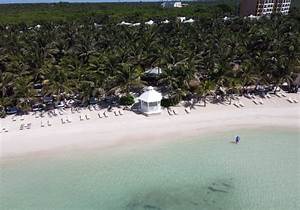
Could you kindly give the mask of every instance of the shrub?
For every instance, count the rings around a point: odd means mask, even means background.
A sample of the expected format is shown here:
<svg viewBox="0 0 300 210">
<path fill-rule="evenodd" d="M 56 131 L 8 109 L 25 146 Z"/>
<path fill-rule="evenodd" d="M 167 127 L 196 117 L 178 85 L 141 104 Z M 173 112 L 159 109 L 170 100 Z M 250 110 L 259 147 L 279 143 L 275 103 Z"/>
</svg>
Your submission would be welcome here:
<svg viewBox="0 0 300 210">
<path fill-rule="evenodd" d="M 163 98 L 161 101 L 161 106 L 166 107 L 174 106 L 178 104 L 180 100 L 178 100 L 178 99 L 174 97 L 175 98 Z"/>
<path fill-rule="evenodd" d="M 120 105 L 125 105 L 126 106 L 134 104 L 135 100 L 134 102 L 134 97 L 133 96 L 129 94 L 130 95 L 122 96 L 120 99 Z"/>
</svg>

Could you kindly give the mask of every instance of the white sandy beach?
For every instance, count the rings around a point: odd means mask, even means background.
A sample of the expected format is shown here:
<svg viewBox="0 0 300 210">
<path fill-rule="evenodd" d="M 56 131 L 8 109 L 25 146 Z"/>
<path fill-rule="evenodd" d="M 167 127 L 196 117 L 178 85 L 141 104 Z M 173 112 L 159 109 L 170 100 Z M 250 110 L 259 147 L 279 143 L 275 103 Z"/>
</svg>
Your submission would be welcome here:
<svg viewBox="0 0 300 210">
<path fill-rule="evenodd" d="M 147 117 L 125 110 L 123 115 L 117 116 L 109 112 L 109 117 L 100 119 L 98 116 L 99 111 L 94 111 L 84 110 L 79 113 L 72 114 L 70 110 L 66 111 L 63 115 L 59 115 L 51 118 L 47 115 L 43 118 L 36 118 L 31 115 L 24 116 L 24 121 L 18 116 L 14 122 L 11 115 L 5 118 L 0 120 L 1 126 L 0 141 L 1 151 L 0 158 L 8 158 L 21 155 L 46 152 L 67 149 L 81 149 L 96 148 L 101 150 L 101 148 L 122 145 L 132 142 L 161 141 L 197 136 L 206 133 L 228 131 L 242 128 L 273 127 L 281 127 L 295 129 L 300 129 L 300 103 L 289 103 L 286 98 L 291 97 L 300 101 L 300 94 L 288 94 L 288 96 L 280 98 L 274 95 L 269 99 L 263 99 L 263 105 L 255 105 L 250 99 L 244 98 L 239 99 L 246 106 L 238 108 L 233 105 L 213 104 L 209 104 L 205 107 L 201 106 L 197 106 L 192 110 L 190 114 L 185 113 L 184 108 L 179 106 L 174 108 L 180 114 L 171 116 L 165 110 L 159 115 Z M 31 123 L 31 129 L 20 130 L 20 124 Z M 80 121 L 79 116 L 87 114 L 91 117 L 89 120 Z M 61 119 L 68 117 L 73 122 L 61 124 Z M 48 127 L 47 122 L 48 120 L 52 125 Z M 45 126 L 41 127 L 41 120 Z M 7 133 L 2 129 L 7 129 Z"/>
</svg>

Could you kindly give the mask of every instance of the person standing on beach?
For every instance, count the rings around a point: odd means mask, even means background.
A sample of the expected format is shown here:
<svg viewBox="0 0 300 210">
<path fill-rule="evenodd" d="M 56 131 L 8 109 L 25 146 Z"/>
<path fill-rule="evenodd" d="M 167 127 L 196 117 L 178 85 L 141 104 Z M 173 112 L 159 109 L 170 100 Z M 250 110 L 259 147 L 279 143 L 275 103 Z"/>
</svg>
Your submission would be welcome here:
<svg viewBox="0 0 300 210">
<path fill-rule="evenodd" d="M 238 144 L 240 141 L 240 137 L 237 135 L 235 139 L 235 143 Z"/>
</svg>

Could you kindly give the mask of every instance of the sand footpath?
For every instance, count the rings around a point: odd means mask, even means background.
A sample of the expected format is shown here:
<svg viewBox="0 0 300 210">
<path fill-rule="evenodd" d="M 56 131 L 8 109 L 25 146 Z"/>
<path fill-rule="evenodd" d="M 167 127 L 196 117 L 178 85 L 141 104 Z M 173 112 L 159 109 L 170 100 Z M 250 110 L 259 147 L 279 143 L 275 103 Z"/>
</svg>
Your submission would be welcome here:
<svg viewBox="0 0 300 210">
<path fill-rule="evenodd" d="M 96 148 L 100 150 L 105 147 L 117 146 L 136 141 L 149 141 L 154 140 L 161 141 L 174 138 L 182 138 L 198 136 L 204 133 L 228 131 L 243 128 L 272 127 L 281 127 L 295 129 L 300 129 L 300 94 L 288 94 L 287 98 L 274 96 L 268 99 L 262 99 L 263 104 L 255 105 L 252 100 L 245 98 L 239 99 L 245 107 L 236 108 L 233 104 L 229 105 L 217 104 L 209 104 L 205 107 L 201 106 L 196 106 L 189 115 L 185 112 L 183 107 L 173 107 L 179 114 L 170 116 L 165 109 L 160 115 L 147 117 L 128 111 L 124 111 L 123 115 L 115 116 L 114 113 L 109 113 L 109 117 L 98 118 L 98 113 L 103 113 L 103 111 L 98 111 L 82 110 L 81 113 L 73 113 L 69 110 L 60 115 L 51 117 L 37 118 L 32 115 L 24 116 L 24 120 L 18 117 L 13 120 L 11 116 L 0 120 L 1 129 L 0 138 L 0 158 L 6 158 L 38 152 L 46 152 L 66 148 Z M 297 99 L 299 103 L 291 103 L 286 100 L 290 97 Z M 20 130 L 21 123 L 27 125 L 29 122 L 31 125 L 30 129 L 24 128 Z M 79 120 L 81 115 L 84 120 Z M 86 114 L 89 119 L 84 118 Z M 67 119 L 72 122 L 67 122 Z"/>
</svg>

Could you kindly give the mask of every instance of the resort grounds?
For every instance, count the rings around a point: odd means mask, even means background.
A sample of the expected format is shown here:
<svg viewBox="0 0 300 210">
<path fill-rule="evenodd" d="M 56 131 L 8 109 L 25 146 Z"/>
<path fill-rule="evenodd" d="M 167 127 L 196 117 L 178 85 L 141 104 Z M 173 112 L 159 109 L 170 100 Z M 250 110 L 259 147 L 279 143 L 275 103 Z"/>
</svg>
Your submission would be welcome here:
<svg viewBox="0 0 300 210">
<path fill-rule="evenodd" d="M 1 126 L 0 140 L 1 150 L 1 159 L 10 159 L 17 156 L 30 155 L 41 155 L 49 153 L 61 151 L 94 149 L 99 150 L 109 147 L 121 146 L 125 144 L 132 144 L 147 143 L 147 141 L 155 142 L 168 141 L 174 139 L 185 139 L 189 137 L 196 137 L 206 133 L 232 131 L 239 129 L 270 127 L 274 128 L 281 127 L 288 129 L 300 129 L 300 93 L 289 93 L 289 94 L 277 96 L 272 93 L 270 98 L 261 99 L 256 97 L 257 105 L 251 99 L 244 97 L 239 97 L 230 103 L 209 103 L 205 106 L 202 104 L 197 104 L 188 112 L 182 104 L 172 108 L 176 114 L 170 112 L 166 109 L 163 109 L 161 114 L 147 117 L 141 114 L 115 108 L 110 113 L 107 110 L 83 109 L 71 112 L 71 109 L 56 112 L 56 116 L 49 116 L 46 112 L 43 117 L 34 115 L 34 113 L 22 116 L 9 116 L 0 120 Z M 235 132 L 230 136 L 224 136 L 224 139 L 234 138 Z M 289 98 L 296 100 L 290 103 Z M 236 104 L 241 104 L 241 106 L 236 106 Z M 105 112 L 107 116 L 102 115 Z"/>
</svg>

